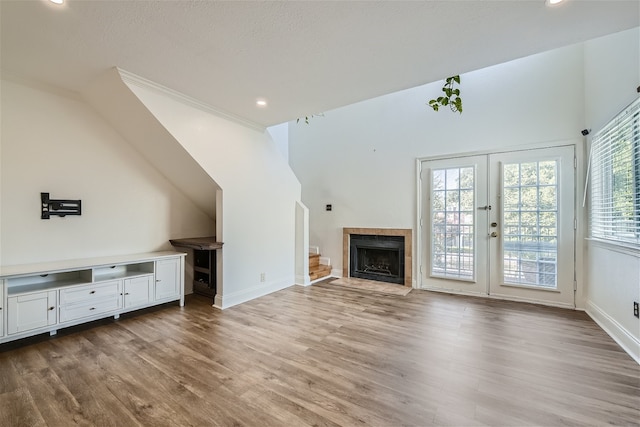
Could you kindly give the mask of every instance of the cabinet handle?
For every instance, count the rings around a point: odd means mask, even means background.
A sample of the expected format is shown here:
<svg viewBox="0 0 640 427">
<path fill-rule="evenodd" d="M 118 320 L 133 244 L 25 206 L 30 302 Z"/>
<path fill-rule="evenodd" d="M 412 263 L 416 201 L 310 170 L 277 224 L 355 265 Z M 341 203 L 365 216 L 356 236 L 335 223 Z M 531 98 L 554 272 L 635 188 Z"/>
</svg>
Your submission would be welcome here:
<svg viewBox="0 0 640 427">
<path fill-rule="evenodd" d="M 126 293 L 123 295 L 130 295 L 130 293 Z"/>
<path fill-rule="evenodd" d="M 91 310 L 95 310 L 95 307 L 91 307 L 90 310 L 91 312 Z"/>
<path fill-rule="evenodd" d="M 95 294 L 95 292 L 97 291 L 94 290 L 90 291 L 90 294 Z"/>
<path fill-rule="evenodd" d="M 55 307 L 51 306 L 53 307 L 49 307 L 48 310 L 51 311 L 55 309 Z"/>
<path fill-rule="evenodd" d="M 161 280 L 160 279 L 156 279 L 156 282 L 161 282 Z"/>
</svg>

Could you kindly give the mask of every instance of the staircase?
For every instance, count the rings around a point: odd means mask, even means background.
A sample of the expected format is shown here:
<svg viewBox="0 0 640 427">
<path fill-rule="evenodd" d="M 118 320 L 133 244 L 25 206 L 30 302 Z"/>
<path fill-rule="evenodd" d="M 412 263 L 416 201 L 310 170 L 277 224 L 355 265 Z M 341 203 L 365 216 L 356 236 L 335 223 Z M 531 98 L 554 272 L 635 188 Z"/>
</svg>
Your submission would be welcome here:
<svg viewBox="0 0 640 427">
<path fill-rule="evenodd" d="M 320 253 L 309 253 L 309 276 L 311 281 L 313 281 L 329 276 L 331 272 L 331 267 L 332 266 L 320 263 Z"/>
</svg>

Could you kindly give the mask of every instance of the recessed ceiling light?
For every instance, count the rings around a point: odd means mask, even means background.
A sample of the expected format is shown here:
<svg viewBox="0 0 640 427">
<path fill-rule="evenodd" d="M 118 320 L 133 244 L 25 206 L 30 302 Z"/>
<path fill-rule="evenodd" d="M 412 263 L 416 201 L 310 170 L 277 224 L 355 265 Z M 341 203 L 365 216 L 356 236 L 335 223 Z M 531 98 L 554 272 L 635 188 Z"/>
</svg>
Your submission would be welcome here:
<svg viewBox="0 0 640 427">
<path fill-rule="evenodd" d="M 48 0 L 51 2 L 55 4 L 56 4 L 60 5 L 64 3 L 64 0 Z"/>
<path fill-rule="evenodd" d="M 546 0 L 547 5 L 552 6 L 560 3 L 564 0 Z"/>
<path fill-rule="evenodd" d="M 258 99 L 256 102 L 256 106 L 261 108 L 265 108 L 267 105 L 267 101 L 264 99 Z"/>
</svg>

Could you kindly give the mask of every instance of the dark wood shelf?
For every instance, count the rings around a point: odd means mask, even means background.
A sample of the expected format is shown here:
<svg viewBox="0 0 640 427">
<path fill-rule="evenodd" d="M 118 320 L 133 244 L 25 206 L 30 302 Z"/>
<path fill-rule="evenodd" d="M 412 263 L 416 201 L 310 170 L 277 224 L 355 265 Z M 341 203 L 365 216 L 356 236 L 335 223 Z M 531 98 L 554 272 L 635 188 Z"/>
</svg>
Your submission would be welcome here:
<svg viewBox="0 0 640 427">
<path fill-rule="evenodd" d="M 178 239 L 173 239 L 169 241 L 173 246 L 192 249 L 194 258 L 193 273 L 193 291 L 196 293 L 214 298 L 217 292 L 216 274 L 216 251 L 222 248 L 223 243 L 216 240 L 216 236 L 210 236 L 206 237 L 201 237 Z"/>
<path fill-rule="evenodd" d="M 182 247 L 199 250 L 214 250 L 221 249 L 224 243 L 216 241 L 216 236 L 209 236 L 207 237 L 201 237 L 178 239 L 171 239 L 170 242 L 173 246 L 178 247 Z"/>
</svg>

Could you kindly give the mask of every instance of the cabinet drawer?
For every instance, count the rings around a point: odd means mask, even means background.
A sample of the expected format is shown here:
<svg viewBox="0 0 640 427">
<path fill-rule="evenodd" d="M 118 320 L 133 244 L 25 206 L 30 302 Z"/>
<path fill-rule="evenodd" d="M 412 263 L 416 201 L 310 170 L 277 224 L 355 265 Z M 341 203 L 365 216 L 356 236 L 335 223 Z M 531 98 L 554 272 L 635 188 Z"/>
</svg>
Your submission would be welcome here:
<svg viewBox="0 0 640 427">
<path fill-rule="evenodd" d="M 89 304 L 76 304 L 69 306 L 60 306 L 60 321 L 65 322 L 105 313 L 116 310 L 120 308 L 120 299 L 115 298 L 113 299 L 102 300 Z"/>
<path fill-rule="evenodd" d="M 118 298 L 120 294 L 120 281 L 119 280 L 97 283 L 60 290 L 60 301 L 61 305 L 80 303 L 100 302 L 106 299 Z"/>
</svg>

